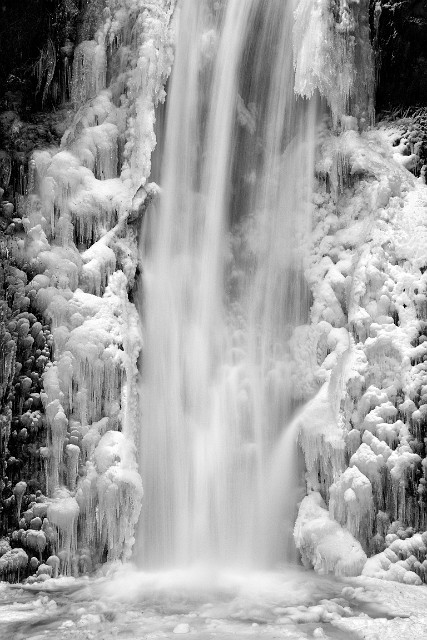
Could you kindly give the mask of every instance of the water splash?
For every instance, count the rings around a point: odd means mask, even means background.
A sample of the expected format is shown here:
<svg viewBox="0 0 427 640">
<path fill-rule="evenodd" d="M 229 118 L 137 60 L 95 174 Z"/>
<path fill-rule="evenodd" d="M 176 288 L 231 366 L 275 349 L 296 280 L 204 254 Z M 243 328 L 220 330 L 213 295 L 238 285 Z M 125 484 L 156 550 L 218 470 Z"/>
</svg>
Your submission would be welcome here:
<svg viewBox="0 0 427 640">
<path fill-rule="evenodd" d="M 283 505 L 291 513 L 296 477 L 294 467 L 296 431 L 284 433 L 293 413 L 287 342 L 295 325 L 306 320 L 309 305 L 301 265 L 305 238 L 310 229 L 309 198 L 313 168 L 316 104 L 295 98 L 292 44 L 293 3 L 280 0 L 231 0 L 220 2 L 184 0 L 181 7 L 176 57 L 168 102 L 167 127 L 161 185 L 163 190 L 159 210 L 152 206 L 143 228 L 144 302 L 145 349 L 142 370 L 141 463 L 145 492 L 138 553 L 145 567 L 175 567 L 200 562 L 269 567 L 289 559 L 285 533 L 282 540 L 276 533 L 283 530 Z"/>
</svg>

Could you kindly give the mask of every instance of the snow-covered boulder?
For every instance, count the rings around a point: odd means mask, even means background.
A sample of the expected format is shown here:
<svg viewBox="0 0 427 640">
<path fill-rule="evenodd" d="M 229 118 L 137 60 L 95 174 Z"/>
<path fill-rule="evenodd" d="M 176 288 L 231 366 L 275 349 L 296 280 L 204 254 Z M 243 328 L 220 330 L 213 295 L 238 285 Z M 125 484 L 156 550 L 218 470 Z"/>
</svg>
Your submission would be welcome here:
<svg viewBox="0 0 427 640">
<path fill-rule="evenodd" d="M 320 574 L 332 573 L 338 576 L 354 576 L 360 574 L 366 562 L 367 557 L 360 544 L 351 534 L 331 517 L 321 496 L 317 491 L 306 496 L 301 503 L 294 530 L 294 537 L 296 545 L 300 552 L 304 566 L 313 567 L 316 572 Z"/>
</svg>

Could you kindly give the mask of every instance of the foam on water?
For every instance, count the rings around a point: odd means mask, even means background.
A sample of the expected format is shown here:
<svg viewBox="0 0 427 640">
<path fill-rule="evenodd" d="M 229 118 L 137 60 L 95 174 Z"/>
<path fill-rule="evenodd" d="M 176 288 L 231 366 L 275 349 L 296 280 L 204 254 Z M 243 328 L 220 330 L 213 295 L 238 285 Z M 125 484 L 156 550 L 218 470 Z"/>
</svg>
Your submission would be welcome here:
<svg viewBox="0 0 427 640">
<path fill-rule="evenodd" d="M 304 640 L 312 637 L 345 640 L 361 638 L 351 627 L 358 628 L 366 637 L 372 640 L 377 636 L 369 633 L 377 617 L 386 629 L 386 618 L 407 617 L 406 610 L 417 600 L 417 606 L 422 606 L 425 600 L 409 586 L 388 611 L 384 607 L 388 594 L 377 595 L 379 581 L 343 580 L 290 568 L 285 572 L 207 570 L 205 566 L 155 572 L 141 572 L 129 566 L 110 568 L 106 576 L 90 579 L 51 579 L 40 585 L 29 585 L 20 589 L 0 584 L 0 631 L 13 640 L 66 639 L 85 640 L 104 640 L 118 637 L 131 640 L 175 638 L 177 634 L 186 634 L 199 640 L 256 638 Z"/>
</svg>

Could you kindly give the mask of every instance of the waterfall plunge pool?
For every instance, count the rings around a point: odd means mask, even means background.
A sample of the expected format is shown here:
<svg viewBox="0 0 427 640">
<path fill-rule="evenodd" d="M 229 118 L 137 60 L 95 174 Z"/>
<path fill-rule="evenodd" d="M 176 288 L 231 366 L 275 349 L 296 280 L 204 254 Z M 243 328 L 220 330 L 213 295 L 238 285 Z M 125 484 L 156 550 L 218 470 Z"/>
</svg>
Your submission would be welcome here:
<svg viewBox="0 0 427 640">
<path fill-rule="evenodd" d="M 365 578 L 351 578 L 339 579 L 315 574 L 296 567 L 287 568 L 279 572 L 241 572 L 201 568 L 147 573 L 138 571 L 130 566 L 110 566 L 101 577 L 80 579 L 66 578 L 48 580 L 42 584 L 23 586 L 0 583 L 0 637 L 15 640 L 67 639 L 80 640 L 158 640 L 183 635 L 196 640 L 219 640 L 252 638 L 301 640 L 309 638 L 391 640 L 425 637 L 427 590 L 411 586 Z"/>
</svg>

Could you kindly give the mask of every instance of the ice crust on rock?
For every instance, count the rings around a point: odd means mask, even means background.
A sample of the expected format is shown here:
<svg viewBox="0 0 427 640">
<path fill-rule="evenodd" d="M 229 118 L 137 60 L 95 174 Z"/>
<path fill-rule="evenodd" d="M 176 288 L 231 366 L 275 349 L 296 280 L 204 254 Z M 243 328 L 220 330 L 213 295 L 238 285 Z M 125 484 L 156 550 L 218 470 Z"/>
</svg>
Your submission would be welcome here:
<svg viewBox="0 0 427 640">
<path fill-rule="evenodd" d="M 425 473 L 423 435 L 426 375 L 424 359 L 426 354 L 425 305 L 422 301 L 426 287 L 425 266 L 427 262 L 425 210 L 427 203 L 427 186 L 410 173 L 414 163 L 401 162 L 397 155 L 408 157 L 408 143 L 394 144 L 403 136 L 390 125 L 359 133 L 343 121 L 341 133 L 325 132 L 321 138 L 317 164 L 318 183 L 314 197 L 313 230 L 306 272 L 314 297 L 311 313 L 311 323 L 305 334 L 316 335 L 327 325 L 333 329 L 347 330 L 350 359 L 344 376 L 331 395 L 342 434 L 339 450 L 344 449 L 334 472 L 325 473 L 320 464 L 315 463 L 309 424 L 302 426 L 300 440 L 307 461 L 308 485 L 320 491 L 331 516 L 359 541 L 370 558 L 364 570 L 365 575 L 417 584 L 425 579 L 425 546 L 409 524 L 425 531 Z M 341 362 L 332 343 L 323 339 L 327 346 L 316 352 L 316 342 L 309 347 L 312 351 L 300 361 L 299 374 L 308 380 L 320 380 L 330 371 L 330 381 L 337 376 Z M 331 459 L 331 453 L 325 439 L 317 443 L 317 459 Z M 313 551 L 305 555 L 310 565 L 324 567 Z M 299 522 L 309 520 L 307 503 L 302 501 Z M 324 417 L 325 425 L 337 425 L 323 408 L 315 414 Z M 316 476 L 319 472 L 323 482 L 316 484 Z M 310 464 L 316 472 L 310 474 Z"/>
<path fill-rule="evenodd" d="M 43 391 L 41 398 L 46 416 L 48 441 L 42 450 L 49 496 L 41 530 L 25 531 L 26 545 L 36 554 L 48 539 L 61 563 L 54 573 L 77 573 L 100 561 L 105 547 L 110 560 L 128 559 L 134 542 L 133 533 L 141 506 L 142 486 L 136 463 L 135 440 L 138 410 L 137 363 L 142 345 L 138 311 L 128 296 L 134 286 L 137 263 L 137 232 L 135 224 L 144 209 L 146 196 L 157 188 L 149 184 L 152 152 L 155 146 L 155 108 L 165 97 L 164 85 L 170 73 L 173 56 L 173 2 L 142 3 L 135 0 L 124 3 L 107 0 L 101 23 L 93 39 L 83 41 L 75 48 L 72 91 L 75 115 L 58 148 L 34 151 L 30 164 L 32 177 L 22 222 L 26 233 L 22 248 L 35 275 L 24 288 L 53 330 L 53 361 L 44 358 Z"/>
<path fill-rule="evenodd" d="M 108 560 L 117 560 L 123 557 L 129 557 L 133 541 L 133 531 L 138 519 L 140 506 L 143 495 L 142 483 L 135 460 L 135 446 L 119 431 L 107 431 L 102 437 L 95 450 L 93 456 L 97 473 L 96 488 L 98 507 L 97 518 L 101 539 L 108 542 Z"/>
<path fill-rule="evenodd" d="M 306 566 L 313 567 L 315 571 L 321 574 L 332 573 L 339 576 L 350 576 L 359 575 L 366 562 L 366 555 L 358 541 L 353 537 L 349 531 L 339 525 L 330 515 L 320 494 L 316 492 L 312 492 L 303 499 L 299 511 L 294 530 L 295 543 L 301 554 L 302 561 Z"/>
<path fill-rule="evenodd" d="M 295 92 L 305 97 L 312 97 L 316 89 L 328 100 L 335 124 L 349 116 L 357 116 L 363 126 L 370 124 L 373 116 L 373 77 L 374 71 L 371 47 L 369 42 L 368 3 L 364 0 L 360 2 L 350 2 L 340 1 L 333 12 L 328 0 L 299 0 L 295 8 L 294 42 Z M 353 109 L 349 104 L 354 100 Z"/>
<path fill-rule="evenodd" d="M 331 517 L 341 524 L 344 525 L 349 532 L 363 543 L 364 548 L 367 548 L 373 516 L 373 507 L 372 486 L 370 481 L 357 466 L 353 466 L 347 468 L 333 484 L 329 487 L 329 510 Z"/>
<path fill-rule="evenodd" d="M 422 580 L 420 576 L 425 577 L 426 565 L 425 559 L 421 564 L 420 558 L 425 557 L 426 545 L 425 534 L 416 534 L 405 539 L 396 539 L 390 542 L 389 546 L 382 552 L 369 558 L 363 570 L 362 575 L 400 582 L 408 584 L 418 585 L 422 584 Z"/>
<path fill-rule="evenodd" d="M 0 576 L 2 580 L 6 580 L 17 575 L 19 576 L 21 572 L 24 573 L 28 563 L 28 554 L 22 549 L 16 548 L 14 549 L 10 549 L 0 556 Z"/>
<path fill-rule="evenodd" d="M 47 516 L 49 523 L 55 527 L 57 533 L 57 537 L 55 547 L 62 560 L 62 573 L 67 573 L 72 557 L 75 553 L 77 548 L 77 524 L 80 511 L 78 503 L 68 490 L 59 488 L 53 493 L 53 498 L 49 503 L 47 510 Z"/>
</svg>

